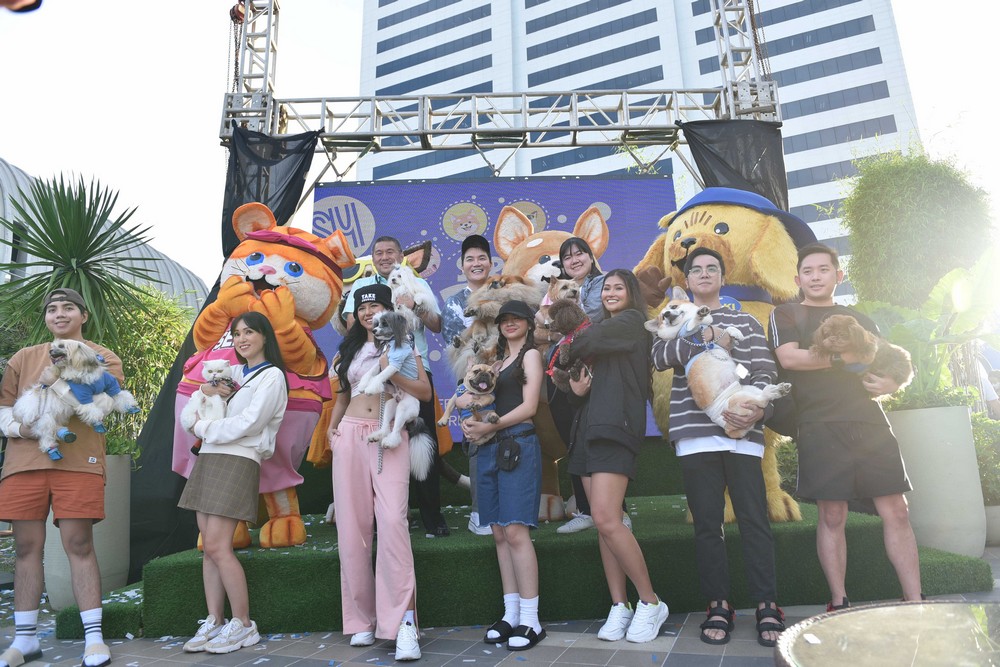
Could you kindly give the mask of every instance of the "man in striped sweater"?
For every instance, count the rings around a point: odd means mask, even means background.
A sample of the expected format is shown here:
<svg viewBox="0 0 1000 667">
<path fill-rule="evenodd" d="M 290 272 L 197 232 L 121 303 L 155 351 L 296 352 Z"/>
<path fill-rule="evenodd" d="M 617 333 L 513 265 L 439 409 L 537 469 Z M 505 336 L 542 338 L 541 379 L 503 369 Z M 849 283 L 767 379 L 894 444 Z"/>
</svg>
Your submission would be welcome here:
<svg viewBox="0 0 1000 667">
<path fill-rule="evenodd" d="M 669 439 L 674 445 L 680 461 L 688 504 L 694 520 L 696 552 L 701 590 L 709 601 L 708 618 L 701 626 L 701 641 L 711 644 L 727 644 L 734 626 L 734 613 L 729 603 L 730 581 L 723 528 L 725 501 L 724 492 L 728 486 L 741 535 L 749 593 L 758 602 L 757 619 L 758 643 L 772 647 L 784 627 L 782 613 L 777 606 L 773 539 L 769 524 L 761 460 L 764 450 L 763 423 L 765 411 L 748 403 L 744 407 L 751 411 L 746 417 L 726 411 L 723 418 L 735 428 L 752 428 L 744 439 L 731 439 L 695 404 L 684 369 L 689 360 L 701 353 L 718 353 L 713 347 L 729 349 L 743 383 L 762 387 L 776 380 L 776 368 L 768 347 L 763 327 L 751 314 L 721 304 L 720 293 L 725 277 L 725 265 L 719 252 L 701 246 L 690 253 L 683 268 L 695 305 L 710 307 L 713 325 L 670 341 L 655 339 L 651 352 L 655 370 L 674 370 L 671 393 Z M 734 342 L 724 331 L 729 325 L 738 328 L 746 338 Z"/>
</svg>

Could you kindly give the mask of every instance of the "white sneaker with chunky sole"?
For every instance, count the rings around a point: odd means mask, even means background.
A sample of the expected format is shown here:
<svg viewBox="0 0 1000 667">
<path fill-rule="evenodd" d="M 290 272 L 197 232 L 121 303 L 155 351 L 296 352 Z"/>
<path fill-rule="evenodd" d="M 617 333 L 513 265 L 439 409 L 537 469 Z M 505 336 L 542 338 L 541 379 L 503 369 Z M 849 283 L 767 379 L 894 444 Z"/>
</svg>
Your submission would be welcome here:
<svg viewBox="0 0 1000 667">
<path fill-rule="evenodd" d="M 223 654 L 232 652 L 244 647 L 248 647 L 256 644 L 261 640 L 255 622 L 251 620 L 249 626 L 244 626 L 238 618 L 234 618 L 222 628 L 218 635 L 206 644 L 205 651 L 214 654 Z"/>
<path fill-rule="evenodd" d="M 605 641 L 618 641 L 624 638 L 634 615 L 633 611 L 626 603 L 619 603 L 612 606 L 606 621 L 600 629 L 598 633 L 598 638 Z"/>
<path fill-rule="evenodd" d="M 374 632 L 369 631 L 365 631 L 353 634 L 350 640 L 350 646 L 355 647 L 365 647 L 373 645 L 376 639 Z"/>
<path fill-rule="evenodd" d="M 668 605 L 661 600 L 654 604 L 648 604 L 640 600 L 637 605 L 634 615 L 629 625 L 626 635 L 627 641 L 635 643 L 643 643 L 651 641 L 657 637 L 661 627 L 669 615 Z"/>
<path fill-rule="evenodd" d="M 406 661 L 417 660 L 421 658 L 421 652 L 418 640 L 418 635 L 416 627 L 411 623 L 405 621 L 401 623 L 398 631 L 396 641 L 395 660 L 400 661 Z"/>
<path fill-rule="evenodd" d="M 183 651 L 188 652 L 204 652 L 206 644 L 220 633 L 226 622 L 224 618 L 220 624 L 213 615 L 208 615 L 208 617 L 199 621 L 200 625 L 194 637 L 184 644 Z"/>
</svg>

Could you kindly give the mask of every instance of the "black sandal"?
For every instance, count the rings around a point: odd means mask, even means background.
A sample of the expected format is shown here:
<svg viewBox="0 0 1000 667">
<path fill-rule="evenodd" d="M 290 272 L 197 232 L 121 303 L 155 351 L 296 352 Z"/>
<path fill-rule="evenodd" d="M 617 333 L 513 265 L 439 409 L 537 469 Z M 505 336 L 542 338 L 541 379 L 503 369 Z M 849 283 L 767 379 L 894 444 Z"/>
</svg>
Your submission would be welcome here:
<svg viewBox="0 0 1000 667">
<path fill-rule="evenodd" d="M 758 634 L 758 643 L 762 646 L 770 648 L 776 646 L 776 640 L 764 639 L 764 632 L 782 632 L 786 629 L 783 612 L 776 604 L 772 607 L 770 602 L 765 602 L 765 607 L 756 609 L 756 630 Z"/>
<path fill-rule="evenodd" d="M 731 637 L 730 634 L 733 630 L 735 626 L 734 620 L 735 614 L 734 609 L 724 607 L 721 600 L 714 605 L 710 605 L 707 611 L 708 615 L 706 620 L 700 626 L 701 631 L 700 638 L 702 642 L 713 645 L 720 645 L 728 643 Z M 725 633 L 724 637 L 716 639 L 708 636 L 703 632 L 708 629 L 715 630 L 720 630 Z"/>
<path fill-rule="evenodd" d="M 513 633 L 514 629 L 509 623 L 501 619 L 492 625 L 484 636 L 484 643 L 491 644 L 495 644 L 506 643 L 509 638 Z M 494 631 L 500 634 L 495 638 L 489 638 L 489 631 Z"/>
<path fill-rule="evenodd" d="M 544 628 L 537 634 L 531 626 L 520 625 L 511 633 L 507 643 L 507 649 L 510 651 L 525 651 L 531 649 L 547 636 Z M 511 645 L 509 640 L 516 637 L 526 639 L 529 643 L 518 646 Z"/>
</svg>

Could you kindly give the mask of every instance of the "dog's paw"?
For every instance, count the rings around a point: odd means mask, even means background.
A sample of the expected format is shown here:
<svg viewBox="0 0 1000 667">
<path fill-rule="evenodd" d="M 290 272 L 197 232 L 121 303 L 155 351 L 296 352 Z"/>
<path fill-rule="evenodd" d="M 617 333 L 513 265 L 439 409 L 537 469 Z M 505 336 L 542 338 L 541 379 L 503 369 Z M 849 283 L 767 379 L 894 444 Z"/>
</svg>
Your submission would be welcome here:
<svg viewBox="0 0 1000 667">
<path fill-rule="evenodd" d="M 436 422 L 436 426 L 443 427 L 448 425 L 448 419 L 446 418 L 442 418 Z"/>
<path fill-rule="evenodd" d="M 394 449 L 400 445 L 402 439 L 400 433 L 391 432 L 382 439 L 381 444 L 384 449 Z"/>
<path fill-rule="evenodd" d="M 745 339 L 745 337 L 739 329 L 735 327 L 730 326 L 725 328 L 725 333 L 729 335 L 733 340 L 741 341 Z"/>
<path fill-rule="evenodd" d="M 488 415 L 487 420 L 489 423 L 494 424 L 498 423 L 500 419 L 500 417 L 497 413 L 493 412 Z"/>
</svg>

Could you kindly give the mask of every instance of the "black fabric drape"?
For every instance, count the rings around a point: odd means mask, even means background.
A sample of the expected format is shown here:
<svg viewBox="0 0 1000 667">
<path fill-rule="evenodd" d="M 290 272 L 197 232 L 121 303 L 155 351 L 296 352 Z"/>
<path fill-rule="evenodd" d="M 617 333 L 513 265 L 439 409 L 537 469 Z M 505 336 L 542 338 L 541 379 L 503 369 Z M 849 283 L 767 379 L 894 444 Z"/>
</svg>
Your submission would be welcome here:
<svg viewBox="0 0 1000 667">
<path fill-rule="evenodd" d="M 189 331 L 138 439 L 142 454 L 131 481 L 131 521 L 129 582 L 140 581 L 144 564 L 153 558 L 190 548 L 194 545 L 198 530 L 193 513 L 179 510 L 176 506 L 186 480 L 171 471 L 176 388 L 182 376 L 184 362 L 197 351 Z M 279 224 L 288 224 L 302 194 L 318 136 L 318 131 L 292 136 L 272 137 L 236 127 L 233 134 L 221 225 L 223 252 L 227 258 L 239 243 L 232 226 L 232 214 L 240 205 L 251 202 L 262 202 L 272 209 Z M 220 284 L 217 279 L 202 308 L 216 300 Z"/>
<path fill-rule="evenodd" d="M 680 125 L 706 187 L 726 187 L 755 192 L 767 198 L 782 210 L 788 211 L 787 177 L 785 170 L 780 129 L 782 123 L 750 120 L 707 120 L 686 122 Z"/>
<path fill-rule="evenodd" d="M 274 137 L 264 134 L 234 127 L 231 143 L 222 216 L 222 251 L 227 258 L 240 243 L 232 228 L 232 215 L 240 205 L 250 202 L 261 202 L 269 207 L 280 224 L 286 224 L 290 219 L 301 196 L 312 161 L 319 132 L 315 131 L 294 135 Z"/>
</svg>

